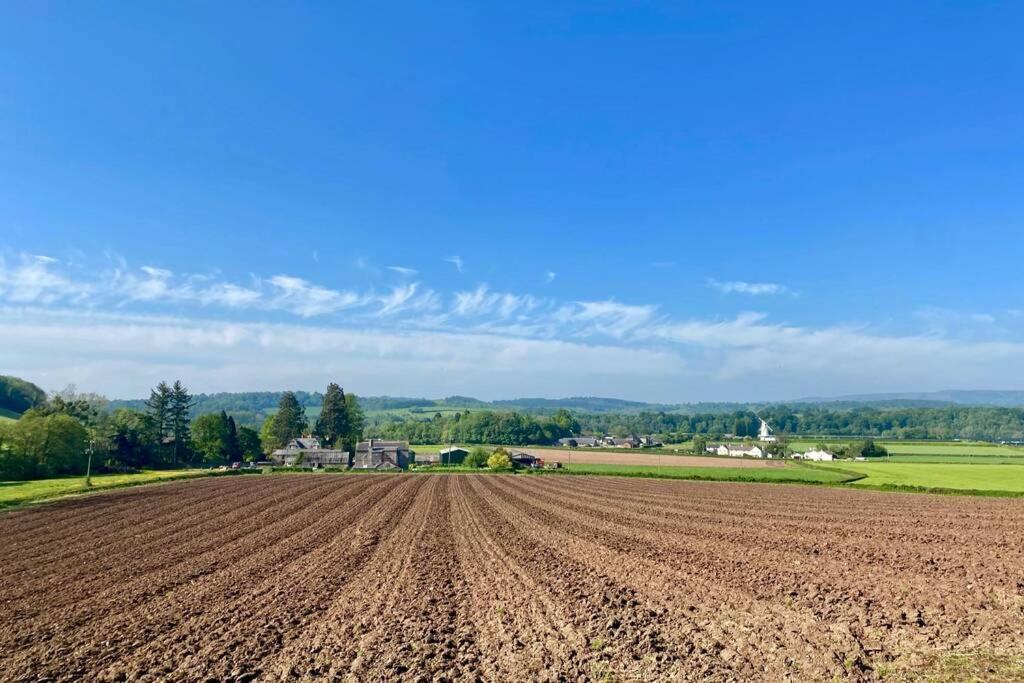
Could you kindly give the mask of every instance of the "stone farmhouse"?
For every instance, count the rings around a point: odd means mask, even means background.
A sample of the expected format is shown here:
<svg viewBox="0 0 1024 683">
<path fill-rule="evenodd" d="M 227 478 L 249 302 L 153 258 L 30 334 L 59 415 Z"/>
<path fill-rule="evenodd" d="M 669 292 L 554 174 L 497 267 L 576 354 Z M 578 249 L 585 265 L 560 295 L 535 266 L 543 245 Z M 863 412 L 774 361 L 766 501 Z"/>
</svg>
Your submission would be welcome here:
<svg viewBox="0 0 1024 683">
<path fill-rule="evenodd" d="M 370 439 L 358 443 L 352 465 L 352 469 L 369 470 L 407 469 L 412 460 L 412 455 L 407 441 L 387 441 Z"/>
</svg>

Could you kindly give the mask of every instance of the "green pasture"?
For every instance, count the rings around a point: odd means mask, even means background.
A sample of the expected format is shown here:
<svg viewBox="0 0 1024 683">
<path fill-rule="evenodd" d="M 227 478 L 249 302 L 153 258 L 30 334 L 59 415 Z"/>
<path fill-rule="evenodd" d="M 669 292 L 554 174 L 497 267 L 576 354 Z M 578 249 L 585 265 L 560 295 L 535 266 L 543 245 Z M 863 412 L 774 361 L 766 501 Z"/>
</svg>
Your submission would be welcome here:
<svg viewBox="0 0 1024 683">
<path fill-rule="evenodd" d="M 1020 447 L 981 442 L 927 441 L 897 441 L 878 439 L 874 441 L 883 446 L 893 455 L 963 456 L 980 457 L 989 457 L 996 456 L 1024 458 L 1024 448 Z M 797 452 L 813 448 L 822 443 L 835 447 L 846 445 L 852 440 L 831 438 L 812 440 L 798 439 L 789 442 L 790 447 Z"/>
<path fill-rule="evenodd" d="M 92 476 L 92 487 L 86 487 L 85 478 L 81 476 L 27 481 L 0 481 L 0 508 L 22 505 L 59 497 L 109 489 L 180 479 L 208 476 L 215 471 L 209 470 L 194 469 L 186 470 L 145 471 L 133 474 L 104 474 Z"/>
<path fill-rule="evenodd" d="M 839 471 L 804 467 L 799 465 L 791 464 L 781 468 L 765 468 L 665 466 L 628 465 L 608 464 L 566 464 L 559 470 L 528 470 L 529 474 L 555 474 L 560 473 L 604 475 L 713 481 L 837 484 L 852 479 L 850 474 Z"/>
<path fill-rule="evenodd" d="M 902 462 L 882 460 L 875 462 L 863 462 L 841 461 L 830 463 L 818 463 L 811 468 L 826 471 L 855 472 L 866 476 L 849 483 L 853 486 L 889 488 L 932 489 L 947 491 L 1024 494 L 1024 464 L 949 463 Z"/>
</svg>

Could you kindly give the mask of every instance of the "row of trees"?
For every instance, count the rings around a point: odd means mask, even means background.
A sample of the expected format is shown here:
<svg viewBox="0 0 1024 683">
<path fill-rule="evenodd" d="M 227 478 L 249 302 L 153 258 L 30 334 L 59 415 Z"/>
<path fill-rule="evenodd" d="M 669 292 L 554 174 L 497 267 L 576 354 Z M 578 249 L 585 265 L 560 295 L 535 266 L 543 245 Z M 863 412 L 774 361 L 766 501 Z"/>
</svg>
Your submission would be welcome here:
<svg viewBox="0 0 1024 683">
<path fill-rule="evenodd" d="M 691 435 L 707 435 L 713 437 L 730 434 L 740 437 L 757 435 L 758 415 L 768 421 L 777 435 L 810 436 L 820 435 L 904 439 L 918 439 L 1013 440 L 1024 439 L 1024 409 L 966 406 L 915 408 L 874 408 L 862 407 L 839 410 L 815 406 L 770 406 L 759 410 L 757 415 L 750 411 L 692 414 L 650 412 L 633 414 L 581 414 L 576 417 L 586 433 L 641 434 L 658 434 L 675 441 Z"/>
<path fill-rule="evenodd" d="M 224 410 L 192 416 L 195 399 L 179 380 L 171 384 L 160 382 L 139 409 L 126 407 L 108 410 L 108 400 L 95 394 L 78 394 L 72 386 L 32 406 L 17 422 L 0 424 L 0 479 L 30 479 L 84 473 L 91 447 L 96 471 L 171 467 L 196 464 L 215 465 L 258 459 L 311 431 L 305 408 L 294 391 L 282 394 L 276 413 L 266 419 L 260 431 L 237 423 L 236 418 Z M 363 432 L 364 416 L 355 395 L 346 395 L 339 385 L 332 383 L 323 396 L 322 407 L 311 432 L 327 446 L 353 451 Z M 12 381 L 20 396 L 31 396 L 31 391 Z"/>
<path fill-rule="evenodd" d="M 368 428 L 371 435 L 377 438 L 407 440 L 414 443 L 458 443 L 475 444 L 498 443 L 510 445 L 523 445 L 554 442 L 558 439 L 580 433 L 580 423 L 567 410 L 561 409 L 549 417 L 537 416 L 514 412 L 468 411 L 446 415 L 439 413 L 425 420 L 397 419 L 380 422 Z"/>
</svg>

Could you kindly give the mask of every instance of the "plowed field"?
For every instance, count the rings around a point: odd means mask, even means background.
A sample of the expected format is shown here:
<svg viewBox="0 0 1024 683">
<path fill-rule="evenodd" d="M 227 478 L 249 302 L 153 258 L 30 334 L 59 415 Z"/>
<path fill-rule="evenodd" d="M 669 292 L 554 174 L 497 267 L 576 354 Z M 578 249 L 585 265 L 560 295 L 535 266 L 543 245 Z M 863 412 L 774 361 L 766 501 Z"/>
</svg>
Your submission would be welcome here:
<svg viewBox="0 0 1024 683">
<path fill-rule="evenodd" d="M 1024 673 L 1024 501 L 877 493 L 794 486 L 706 483 L 592 477 L 480 475 L 267 475 L 204 480 L 122 491 L 0 515 L 0 677 L 4 680 L 269 680 L 309 678 L 356 680 L 872 680 L 879 677 L 910 678 L 929 672 L 954 676 L 979 666 L 989 680 Z"/>
</svg>

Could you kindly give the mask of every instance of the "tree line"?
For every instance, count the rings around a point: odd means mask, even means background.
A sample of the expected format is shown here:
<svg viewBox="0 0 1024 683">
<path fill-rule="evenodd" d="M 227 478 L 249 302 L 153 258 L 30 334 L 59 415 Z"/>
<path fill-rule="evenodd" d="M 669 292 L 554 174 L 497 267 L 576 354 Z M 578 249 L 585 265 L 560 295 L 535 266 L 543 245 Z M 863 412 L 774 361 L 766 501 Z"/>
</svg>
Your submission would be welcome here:
<svg viewBox="0 0 1024 683">
<path fill-rule="evenodd" d="M 357 398 L 331 383 L 321 400 L 321 411 L 311 426 L 297 392 L 284 392 L 274 413 L 266 418 L 260 431 L 237 423 L 236 417 L 223 410 L 191 416 L 195 399 L 179 380 L 172 384 L 160 382 L 138 408 L 120 407 L 110 411 L 108 401 L 100 395 L 79 393 L 72 387 L 48 396 L 14 384 L 29 399 L 20 405 L 28 407 L 16 422 L 0 422 L 0 479 L 20 480 L 83 474 L 91 453 L 94 471 L 128 471 L 146 468 L 166 468 L 201 465 L 223 465 L 236 462 L 260 460 L 292 439 L 313 433 L 327 446 L 352 450 L 362 435 L 364 417 Z"/>
<path fill-rule="evenodd" d="M 453 443 L 523 445 L 551 443 L 561 438 L 580 433 L 580 424 L 566 409 L 560 409 L 549 417 L 513 412 L 479 411 L 467 411 L 446 414 L 438 413 L 426 420 L 400 419 L 381 420 L 368 427 L 368 435 L 376 438 L 405 440 L 414 443 Z"/>
</svg>

